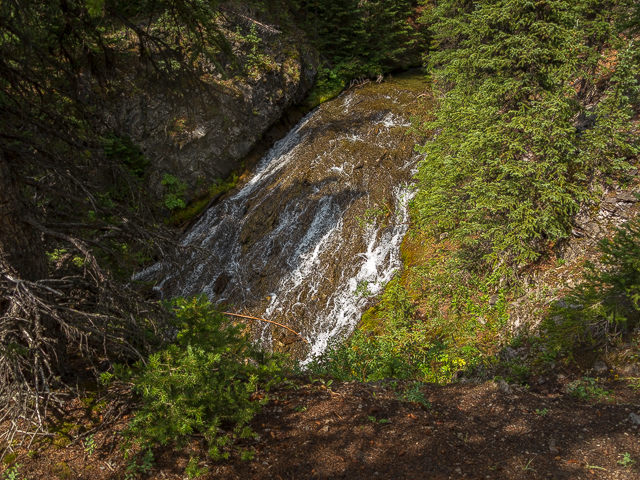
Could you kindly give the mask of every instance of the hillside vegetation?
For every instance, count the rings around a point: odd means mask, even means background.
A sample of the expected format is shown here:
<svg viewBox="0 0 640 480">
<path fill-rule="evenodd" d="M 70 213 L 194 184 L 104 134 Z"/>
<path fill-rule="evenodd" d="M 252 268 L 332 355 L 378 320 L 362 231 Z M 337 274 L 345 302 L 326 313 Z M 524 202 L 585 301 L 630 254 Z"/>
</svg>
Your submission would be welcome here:
<svg viewBox="0 0 640 480">
<path fill-rule="evenodd" d="M 525 381 L 533 371 L 547 368 L 560 358 L 593 362 L 592 351 L 605 353 L 615 341 L 626 345 L 638 319 L 636 299 L 638 265 L 632 257 L 639 241 L 635 219 L 622 227 L 590 254 L 594 262 L 587 265 L 586 283 L 572 289 L 553 276 L 546 284 L 541 275 L 566 264 L 562 256 L 576 230 L 575 216 L 582 207 L 596 213 L 604 193 L 634 188 L 638 145 L 637 135 L 638 81 L 637 11 L 630 2 L 575 2 L 450 2 L 427 3 L 422 19 L 434 41 L 425 59 L 432 84 L 433 115 L 413 121 L 415 130 L 424 134 L 424 142 L 415 149 L 424 156 L 419 166 L 413 212 L 414 223 L 404 243 L 405 269 L 387 287 L 377 306 L 364 314 L 362 328 L 345 344 L 337 344 L 311 367 L 313 371 L 346 380 L 370 381 L 389 377 L 446 383 L 464 375 L 503 375 L 511 380 Z M 543 297 L 547 307 L 539 308 L 532 324 L 514 330 L 511 315 L 517 303 L 536 304 Z M 524 345 L 532 352 L 526 361 L 504 353 Z M 550 314 L 547 304 L 567 295 Z M 573 268 L 582 276 L 581 262 Z"/>
<path fill-rule="evenodd" d="M 395 401 L 430 410 L 423 382 L 445 384 L 468 378 L 494 379 L 511 394 L 509 383 L 527 384 L 536 375 L 555 375 L 559 366 L 578 377 L 565 390 L 579 398 L 607 397 L 599 382 L 614 375 L 610 360 L 637 363 L 640 313 L 640 221 L 635 217 L 638 142 L 640 9 L 633 0 L 589 1 L 565 0 L 319 1 L 64 0 L 49 2 L 18 0 L 0 4 L 0 309 L 0 417 L 5 427 L 0 436 L 6 478 L 18 478 L 20 456 L 82 443 L 86 459 L 94 453 L 94 436 L 117 424 L 123 427 L 121 445 L 127 464 L 117 475 L 133 478 L 148 474 L 159 447 L 181 450 L 197 444 L 210 466 L 227 458 L 252 461 L 262 440 L 252 419 L 270 399 L 268 390 L 298 389 L 308 374 L 328 392 L 333 381 L 404 381 Z M 170 262 L 177 236 L 170 226 L 188 221 L 239 182 L 235 175 L 208 188 L 188 206 L 187 185 L 171 173 L 163 176 L 164 198 L 149 193 L 149 160 L 129 137 L 112 131 L 105 112 L 111 100 L 131 87 L 171 98 L 233 90 L 233 81 L 271 68 L 262 53 L 258 25 L 282 34 L 299 27 L 319 52 L 320 66 L 314 87 L 304 104 L 307 110 L 331 98 L 357 79 L 383 80 L 386 74 L 422 65 L 432 87 L 418 100 L 430 108 L 430 116 L 413 119 L 412 133 L 421 136 L 410 230 L 403 244 L 404 267 L 364 315 L 358 330 L 303 368 L 294 359 L 268 352 L 251 343 L 246 330 L 202 297 L 159 302 L 147 284 L 129 283 L 133 271 L 157 261 Z M 577 214 L 597 216 L 603 199 L 611 197 L 629 204 L 624 222 L 577 260 L 562 257 L 578 235 Z M 208 474 L 195 454 L 183 469 L 190 478 Z M 529 323 L 515 327 L 514 310 L 534 305 Z M 82 408 L 89 420 L 66 419 L 72 408 Z M 563 285 L 559 279 L 566 266 L 577 280 Z M 58 478 L 71 478 L 64 460 L 56 468 Z M 601 378 L 588 372 L 606 358 Z M 377 428 L 382 422 L 375 410 L 368 418 Z"/>
</svg>

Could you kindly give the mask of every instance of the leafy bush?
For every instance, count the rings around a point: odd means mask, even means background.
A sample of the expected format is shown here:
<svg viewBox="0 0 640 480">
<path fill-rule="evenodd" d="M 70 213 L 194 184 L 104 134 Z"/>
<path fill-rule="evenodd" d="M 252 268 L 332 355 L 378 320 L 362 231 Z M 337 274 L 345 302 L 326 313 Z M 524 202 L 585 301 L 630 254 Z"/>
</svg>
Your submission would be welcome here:
<svg viewBox="0 0 640 480">
<path fill-rule="evenodd" d="M 214 459 L 226 458 L 229 454 L 225 450 L 235 438 L 249 438 L 254 435 L 247 424 L 261 407 L 261 401 L 254 401 L 253 395 L 258 388 L 267 388 L 277 382 L 281 366 L 280 358 L 262 351 L 251 342 L 240 326 L 231 324 L 204 296 L 187 299 L 177 298 L 170 303 L 176 315 L 177 336 L 175 341 L 158 353 L 151 355 L 146 364 L 137 363 L 134 367 L 118 366 L 115 376 L 132 383 L 134 391 L 140 395 L 141 401 L 133 419 L 123 434 L 144 450 L 158 444 L 164 445 L 174 441 L 179 447 L 195 434 L 203 435 L 208 443 L 210 456 Z"/>
<path fill-rule="evenodd" d="M 567 386 L 567 393 L 583 400 L 587 400 L 594 399 L 599 400 L 608 398 L 612 392 L 606 390 L 599 386 L 597 379 L 588 377 L 585 376 L 583 379 L 574 381 Z"/>
<path fill-rule="evenodd" d="M 177 208 L 185 209 L 186 204 L 183 198 L 187 188 L 187 184 L 183 182 L 173 175 L 169 174 L 165 174 L 161 183 L 165 188 L 164 202 L 166 207 L 167 208 L 172 211 Z"/>
<path fill-rule="evenodd" d="M 637 325 L 640 319 L 640 218 L 635 218 L 619 228 L 612 240 L 604 239 L 599 245 L 602 256 L 598 265 L 588 262 L 585 268 L 585 282 L 575 287 L 562 301 L 555 304 L 542 325 L 550 350 L 557 353 L 563 351 L 567 352 L 571 355 L 576 346 L 585 345 L 604 344 L 616 333 L 628 329 L 630 325 Z"/>
<path fill-rule="evenodd" d="M 262 39 L 258 35 L 256 25 L 252 24 L 249 32 L 244 39 L 248 44 L 249 50 L 246 56 L 247 68 L 250 71 L 258 70 L 264 66 L 267 61 L 267 56 L 262 53 L 261 48 Z M 239 26 L 238 28 L 239 37 L 241 36 Z"/>
</svg>

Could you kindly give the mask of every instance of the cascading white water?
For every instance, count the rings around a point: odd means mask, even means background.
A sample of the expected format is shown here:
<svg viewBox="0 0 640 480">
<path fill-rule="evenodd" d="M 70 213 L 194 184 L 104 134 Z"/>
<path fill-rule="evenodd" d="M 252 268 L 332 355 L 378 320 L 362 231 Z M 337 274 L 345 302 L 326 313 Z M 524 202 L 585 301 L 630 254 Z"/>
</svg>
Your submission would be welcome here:
<svg viewBox="0 0 640 480">
<path fill-rule="evenodd" d="M 332 338 L 350 334 L 356 326 L 364 309 L 401 266 L 400 246 L 408 225 L 407 205 L 411 197 L 411 170 L 416 164 L 412 141 L 404 135 L 409 125 L 400 104 L 414 98 L 415 92 L 398 83 L 383 87 L 375 86 L 352 92 L 322 106 L 307 116 L 282 140 L 276 143 L 258 165 L 255 172 L 239 191 L 209 210 L 183 240 L 182 245 L 189 248 L 181 255 L 180 267 L 164 273 L 156 288 L 166 296 L 186 296 L 204 292 L 212 301 L 225 303 L 262 317 L 290 325 L 310 341 L 310 348 L 295 347 L 298 356 L 306 361 L 323 352 Z M 263 342 L 282 348 L 290 344 L 284 333 L 262 325 L 256 332 Z M 154 266 L 141 276 L 163 270 L 161 266 Z M 365 221 L 371 211 L 377 212 L 372 221 Z"/>
</svg>

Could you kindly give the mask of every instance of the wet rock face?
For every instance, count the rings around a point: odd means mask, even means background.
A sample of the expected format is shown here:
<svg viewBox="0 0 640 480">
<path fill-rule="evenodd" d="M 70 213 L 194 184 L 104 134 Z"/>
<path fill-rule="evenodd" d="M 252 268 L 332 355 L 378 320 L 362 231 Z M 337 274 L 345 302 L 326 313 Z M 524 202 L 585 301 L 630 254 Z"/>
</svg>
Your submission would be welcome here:
<svg viewBox="0 0 640 480">
<path fill-rule="evenodd" d="M 188 248 L 178 262 L 179 268 L 166 273 L 158 287 L 165 297 L 206 293 L 211 300 L 245 312 L 289 325 L 310 341 L 310 346 L 290 341 L 286 331 L 260 324 L 254 334 L 272 347 L 304 357 L 322 352 L 331 338 L 351 333 L 370 297 L 380 292 L 401 265 L 399 250 L 408 222 L 406 207 L 411 195 L 409 185 L 418 157 L 413 150 L 415 139 L 407 135 L 409 107 L 425 87 L 421 74 L 410 74 L 355 90 L 321 106 L 306 117 L 260 161 L 254 174 L 237 193 L 209 210 L 183 241 Z"/>
<path fill-rule="evenodd" d="M 222 83 L 209 94 L 185 91 L 181 101 L 171 100 L 161 95 L 149 95 L 143 92 L 121 99 L 110 120 L 115 130 L 129 135 L 143 150 L 152 163 L 149 181 L 151 189 L 160 196 L 162 192 L 161 182 L 165 173 L 170 173 L 185 181 L 193 188 L 199 180 L 209 182 L 217 178 L 225 178 L 234 170 L 242 170 L 241 162 L 262 137 L 269 134 L 269 129 L 285 115 L 290 108 L 302 102 L 314 81 L 317 63 L 316 53 L 310 46 L 302 44 L 293 45 L 293 38 L 270 42 L 270 54 L 274 59 L 275 68 L 270 71 Z"/>
</svg>

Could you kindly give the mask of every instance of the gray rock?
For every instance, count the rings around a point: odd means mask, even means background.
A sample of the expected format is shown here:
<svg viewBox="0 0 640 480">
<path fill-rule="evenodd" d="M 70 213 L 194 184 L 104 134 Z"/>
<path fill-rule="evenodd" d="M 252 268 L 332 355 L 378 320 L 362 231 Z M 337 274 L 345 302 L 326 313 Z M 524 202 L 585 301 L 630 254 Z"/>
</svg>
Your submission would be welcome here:
<svg viewBox="0 0 640 480">
<path fill-rule="evenodd" d="M 556 441 L 554 438 L 550 438 L 549 441 L 549 449 L 550 453 L 555 454 L 559 453 L 559 451 L 556 445 Z"/>
<path fill-rule="evenodd" d="M 517 357 L 517 351 L 514 349 L 510 347 L 506 347 L 503 352 L 504 358 L 507 360 L 511 360 Z"/>
<path fill-rule="evenodd" d="M 600 375 L 606 374 L 608 370 L 608 366 L 604 362 L 599 360 L 595 362 L 594 366 L 592 368 L 593 372 Z"/>
<path fill-rule="evenodd" d="M 501 391 L 506 394 L 510 394 L 512 393 L 512 389 L 511 388 L 504 380 L 499 380 L 501 381 L 497 382 L 496 387 Z"/>
<path fill-rule="evenodd" d="M 632 412 L 631 414 L 630 412 L 629 418 L 632 424 L 636 425 L 640 425 L 640 415 L 636 414 Z"/>
<path fill-rule="evenodd" d="M 129 135 L 142 149 L 145 155 L 152 163 L 148 182 L 151 190 L 159 197 L 165 192 L 161 184 L 164 174 L 171 173 L 187 183 L 192 190 L 200 182 L 211 183 L 215 178 L 227 178 L 232 171 L 241 172 L 246 157 L 259 145 L 267 148 L 282 137 L 302 116 L 301 112 L 294 112 L 290 109 L 302 102 L 314 81 L 318 60 L 315 49 L 296 38 L 297 32 L 271 43 L 269 54 L 277 67 L 272 71 L 235 79 L 230 83 L 204 95 L 194 89 L 182 92 L 183 96 L 178 99 L 142 91 L 123 97 L 107 110 L 108 122 L 116 132 Z"/>
<path fill-rule="evenodd" d="M 499 300 L 499 296 L 496 294 L 495 294 L 491 296 L 489 300 L 489 305 L 494 306 Z"/>
<path fill-rule="evenodd" d="M 618 202 L 634 203 L 638 202 L 638 200 L 636 196 L 631 192 L 624 192 L 620 194 L 618 194 L 616 198 Z"/>
<path fill-rule="evenodd" d="M 640 368 L 635 364 L 628 364 L 630 365 L 626 365 L 621 368 L 622 373 L 629 376 L 636 376 L 640 375 Z"/>
</svg>

